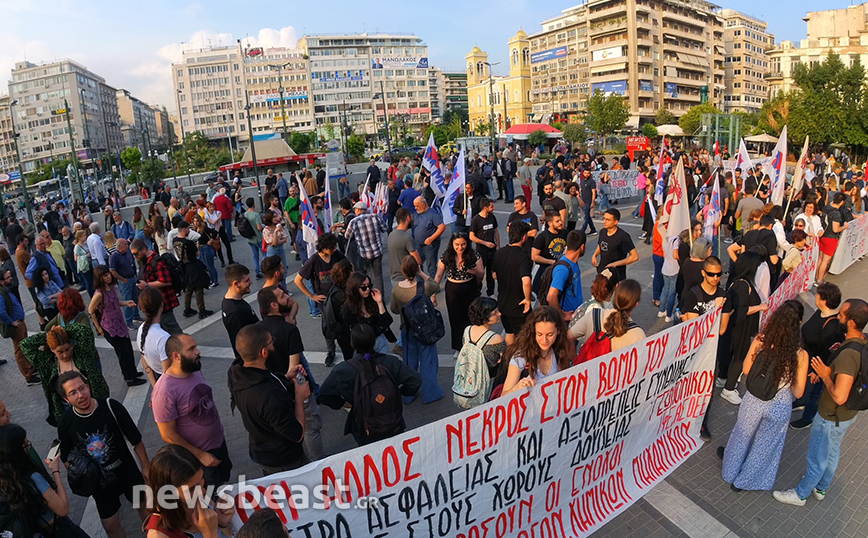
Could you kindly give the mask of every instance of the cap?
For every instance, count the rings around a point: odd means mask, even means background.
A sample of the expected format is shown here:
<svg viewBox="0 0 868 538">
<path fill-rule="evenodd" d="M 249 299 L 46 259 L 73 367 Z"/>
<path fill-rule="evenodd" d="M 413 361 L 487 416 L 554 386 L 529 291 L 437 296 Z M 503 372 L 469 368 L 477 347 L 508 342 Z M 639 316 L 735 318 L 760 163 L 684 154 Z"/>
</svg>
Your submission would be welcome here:
<svg viewBox="0 0 868 538">
<path fill-rule="evenodd" d="M 365 202 L 360 201 L 355 204 L 354 203 L 353 209 L 356 209 L 367 210 L 367 206 Z"/>
<path fill-rule="evenodd" d="M 525 159 L 524 157 L 524 162 L 531 162 L 532 159 L 528 157 L 526 157 Z"/>
</svg>

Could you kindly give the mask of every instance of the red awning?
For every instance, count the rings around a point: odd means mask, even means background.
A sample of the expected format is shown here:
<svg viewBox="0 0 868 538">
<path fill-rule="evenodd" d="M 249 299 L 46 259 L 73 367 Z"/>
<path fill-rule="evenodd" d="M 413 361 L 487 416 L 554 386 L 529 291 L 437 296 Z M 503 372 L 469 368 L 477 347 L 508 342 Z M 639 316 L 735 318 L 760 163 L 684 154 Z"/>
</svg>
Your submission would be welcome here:
<svg viewBox="0 0 868 538">
<path fill-rule="evenodd" d="M 559 131 L 550 125 L 546 124 L 527 123 L 525 124 L 521 124 L 515 125 L 506 130 L 505 135 L 529 134 L 538 130 L 542 130 L 549 134 L 561 134 L 561 131 Z"/>
<path fill-rule="evenodd" d="M 327 157 L 325 153 L 309 153 L 307 154 L 280 157 L 265 159 L 258 159 L 256 163 L 259 167 L 273 166 L 293 162 L 306 162 L 311 163 L 315 160 Z M 253 161 L 243 161 L 222 166 L 218 169 L 221 171 L 246 169 L 253 168 Z"/>
</svg>

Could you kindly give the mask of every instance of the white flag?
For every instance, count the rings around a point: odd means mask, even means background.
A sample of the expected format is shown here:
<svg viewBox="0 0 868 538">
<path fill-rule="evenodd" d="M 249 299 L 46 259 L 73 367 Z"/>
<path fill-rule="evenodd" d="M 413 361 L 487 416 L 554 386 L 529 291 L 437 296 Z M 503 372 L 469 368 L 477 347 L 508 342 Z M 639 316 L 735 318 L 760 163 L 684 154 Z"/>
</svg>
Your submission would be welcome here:
<svg viewBox="0 0 868 538">
<path fill-rule="evenodd" d="M 441 202 L 441 211 L 444 224 L 449 224 L 455 222 L 457 218 L 453 211 L 454 205 L 458 197 L 463 195 L 465 180 L 465 154 L 463 148 L 459 155 L 458 160 L 454 169 L 452 178 L 445 195 Z"/>
<path fill-rule="evenodd" d="M 670 175 L 669 189 L 661 211 L 662 213 L 659 223 L 663 227 L 661 234 L 664 240 L 672 236 L 677 236 L 684 230 L 690 228 L 690 220 L 687 196 L 683 159 L 679 158 L 677 166 L 674 173 Z"/>
<path fill-rule="evenodd" d="M 771 180 L 770 198 L 771 202 L 777 205 L 783 205 L 785 189 L 787 180 L 786 173 L 787 149 L 787 126 L 785 125 L 780 135 L 780 137 L 772 153 L 771 166 L 772 173 Z"/>
<path fill-rule="evenodd" d="M 804 183 L 804 173 L 807 166 L 809 139 L 810 138 L 806 135 L 802 151 L 796 166 L 792 180 L 792 196 L 802 188 Z"/>
</svg>

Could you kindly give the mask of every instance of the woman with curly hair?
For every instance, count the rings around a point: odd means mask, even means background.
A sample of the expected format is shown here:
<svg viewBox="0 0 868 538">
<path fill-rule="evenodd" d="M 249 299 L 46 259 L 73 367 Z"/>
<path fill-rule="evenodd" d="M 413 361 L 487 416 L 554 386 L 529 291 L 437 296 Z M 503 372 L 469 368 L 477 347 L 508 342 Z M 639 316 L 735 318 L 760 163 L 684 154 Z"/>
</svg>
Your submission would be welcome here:
<svg viewBox="0 0 868 538">
<path fill-rule="evenodd" d="M 323 305 L 322 328 L 324 335 L 332 334 L 340 348 L 345 361 L 351 360 L 354 352 L 351 346 L 349 328 L 343 324 L 341 309 L 346 300 L 346 288 L 349 277 L 353 274 L 353 264 L 347 259 L 343 259 L 335 264 L 332 268 L 330 274 L 332 286 Z M 334 358 L 326 357 L 326 365 L 330 367 L 334 364 Z M 335 318 L 330 316 L 330 312 L 336 314 Z"/>
<path fill-rule="evenodd" d="M 802 348 L 800 326 L 804 311 L 802 304 L 795 300 L 788 300 L 772 313 L 764 328 L 753 340 L 743 366 L 743 371 L 748 389 L 742 400 L 736 424 L 726 446 L 717 448 L 723 462 L 722 476 L 734 491 L 749 490 L 770 490 L 774 484 L 786 436 L 794 399 L 801 397 L 805 389 L 809 365 L 808 353 Z M 760 398 L 763 394 L 754 394 L 758 389 L 751 379 L 756 379 L 756 374 L 771 376 L 770 384 L 778 388 L 775 396 L 767 402 Z"/>
<path fill-rule="evenodd" d="M 20 342 L 20 348 L 24 355 L 37 371 L 42 381 L 42 386 L 49 408 L 49 415 L 46 421 L 54 426 L 66 408 L 66 404 L 56 390 L 56 380 L 61 373 L 72 370 L 80 371 L 88 380 L 95 398 L 109 398 L 109 388 L 98 364 L 93 334 L 90 327 L 79 323 L 74 323 L 65 327 L 55 327 L 48 331 L 31 335 Z"/>
<path fill-rule="evenodd" d="M 78 323 L 90 327 L 90 319 L 86 311 L 82 295 L 78 290 L 72 287 L 66 287 L 61 293 L 57 302 L 58 314 L 46 324 L 45 329 L 47 331 L 56 326 L 65 328 L 72 323 Z"/>
<path fill-rule="evenodd" d="M 571 366 L 575 353 L 569 342 L 565 325 L 557 310 L 548 306 L 540 306 L 531 312 L 513 344 L 507 348 L 504 357 L 508 362 L 508 371 L 503 387 L 502 396 L 517 390 L 533 387 L 536 381 L 540 381 Z"/>
<path fill-rule="evenodd" d="M 445 288 L 446 303 L 451 332 L 451 348 L 457 353 L 462 348 L 462 338 L 465 328 L 471 325 L 468 315 L 470 305 L 476 297 L 480 297 L 480 283 L 485 273 L 483 267 L 481 258 L 471 247 L 467 232 L 462 231 L 454 233 L 438 263 L 437 273 L 434 279 L 439 285 L 445 275 L 447 280 Z"/>
<path fill-rule="evenodd" d="M 61 477 L 60 468 L 61 462 L 59 454 L 49 462 L 49 472 L 31 456 L 32 447 L 25 430 L 21 426 L 14 424 L 0 425 L 0 521 L 4 521 L 7 517 L 18 522 L 19 527 L 3 528 L 15 537 L 40 535 L 47 536 L 85 536 L 68 518 L 69 502 Z"/>
</svg>

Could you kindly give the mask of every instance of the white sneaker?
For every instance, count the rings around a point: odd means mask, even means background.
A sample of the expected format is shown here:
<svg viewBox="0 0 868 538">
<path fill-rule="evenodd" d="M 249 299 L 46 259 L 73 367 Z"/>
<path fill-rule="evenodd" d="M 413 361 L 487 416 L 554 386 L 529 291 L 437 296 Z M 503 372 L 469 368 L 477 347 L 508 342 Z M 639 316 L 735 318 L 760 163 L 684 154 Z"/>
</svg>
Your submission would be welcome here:
<svg viewBox="0 0 868 538">
<path fill-rule="evenodd" d="M 714 387 L 717 388 L 722 388 L 725 386 L 726 380 L 721 378 L 716 378 L 714 383 Z"/>
<path fill-rule="evenodd" d="M 731 390 L 723 389 L 721 392 L 721 397 L 725 400 L 734 405 L 740 405 L 742 400 L 737 390 Z"/>
<path fill-rule="evenodd" d="M 673 321 L 673 318 L 670 316 L 665 316 L 664 321 L 668 323 Z"/>
<path fill-rule="evenodd" d="M 773 496 L 776 500 L 782 503 L 797 506 L 804 506 L 806 502 L 806 499 L 800 499 L 794 488 L 783 491 L 774 491 Z"/>
<path fill-rule="evenodd" d="M 813 496 L 819 501 L 821 501 L 825 499 L 826 495 L 826 490 L 819 490 L 815 488 L 814 488 L 812 492 Z"/>
<path fill-rule="evenodd" d="M 666 315 L 665 311 L 658 311 L 657 316 L 658 318 L 662 318 L 666 316 Z"/>
</svg>

